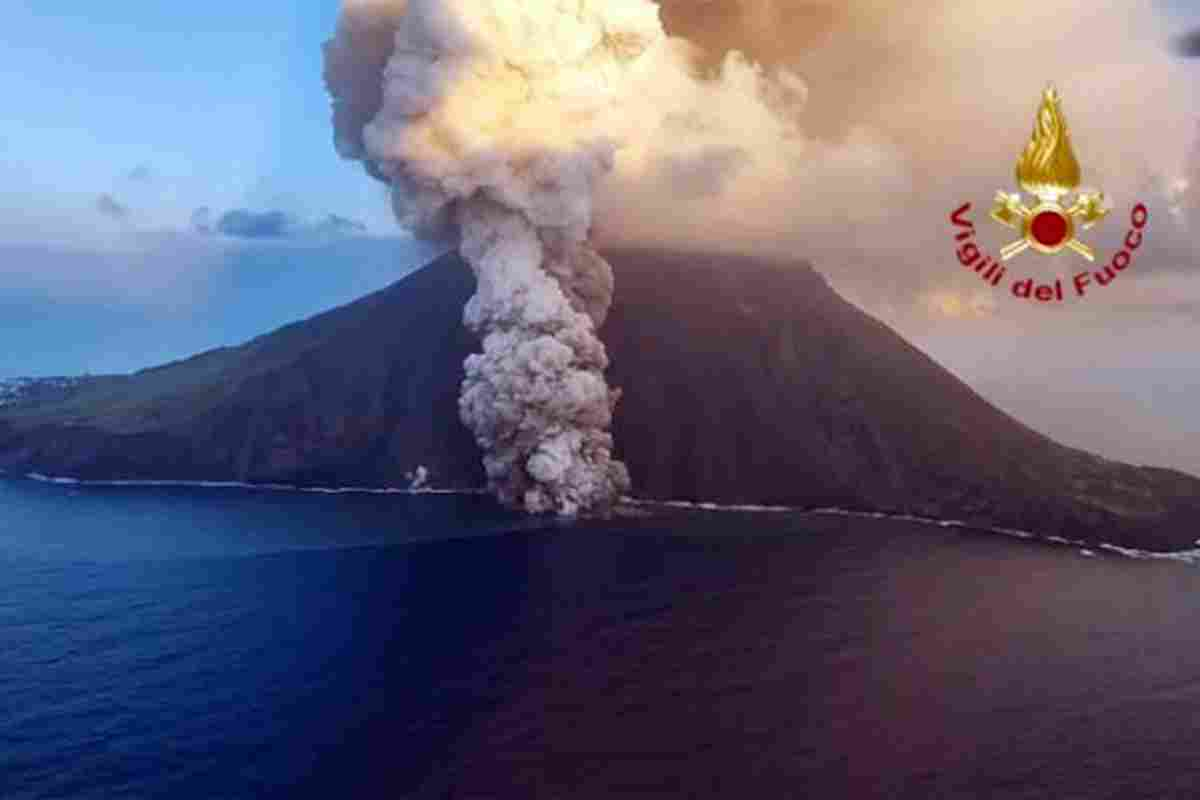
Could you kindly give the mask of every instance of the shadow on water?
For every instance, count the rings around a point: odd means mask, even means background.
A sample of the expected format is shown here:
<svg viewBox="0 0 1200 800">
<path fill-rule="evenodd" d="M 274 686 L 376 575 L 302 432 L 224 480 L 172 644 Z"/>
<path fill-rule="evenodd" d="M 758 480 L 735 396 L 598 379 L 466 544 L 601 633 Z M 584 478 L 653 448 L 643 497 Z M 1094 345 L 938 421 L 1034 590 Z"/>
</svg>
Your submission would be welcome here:
<svg viewBox="0 0 1200 800">
<path fill-rule="evenodd" d="M 548 541 L 540 558 L 552 565 L 530 604 L 560 609 L 540 624 L 546 644 L 527 658 L 501 701 L 472 719 L 421 798 L 549 797 L 780 797 L 927 798 L 931 797 L 1090 798 L 1191 797 L 1200 775 L 1192 756 L 1200 742 L 1193 720 L 1200 709 L 1200 646 L 1192 633 L 1200 623 L 1200 573 L 1184 565 L 1084 557 L 1078 550 L 894 521 L 717 515 Z"/>
<path fill-rule="evenodd" d="M 193 498 L 189 493 L 85 495 L 91 537 L 126 543 L 129 557 L 82 561 L 34 554 L 39 539 L 70 545 L 87 537 L 54 527 L 79 522 L 62 492 L 0 505 L 0 523 L 23 520 L 26 540 L 0 545 L 0 679 L 1 797 L 251 797 L 592 798 L 621 797 L 1090 798 L 1186 797 L 1197 782 L 1200 702 L 1200 572 L 1186 565 L 1081 555 L 1078 550 L 905 522 L 781 514 L 675 514 L 510 531 L 512 520 L 471 498 Z M 164 534 L 188 542 L 161 551 L 138 543 Z M 327 549 L 279 550 L 290 538 Z M 233 546 L 253 527 L 250 555 Z"/>
<path fill-rule="evenodd" d="M 512 619 L 519 618 L 530 564 L 518 533 L 515 542 L 505 537 L 424 545 L 354 548 L 221 559 L 48 565 L 9 584 L 0 612 L 7 652 L 0 656 L 0 705 L 17 712 L 0 734 L 7 765 L 0 773 L 3 797 L 110 797 L 125 791 L 133 796 L 254 797 L 289 788 L 332 794 L 363 782 L 398 792 L 417 784 L 469 717 L 488 704 L 493 678 L 520 643 L 511 636 Z"/>
</svg>

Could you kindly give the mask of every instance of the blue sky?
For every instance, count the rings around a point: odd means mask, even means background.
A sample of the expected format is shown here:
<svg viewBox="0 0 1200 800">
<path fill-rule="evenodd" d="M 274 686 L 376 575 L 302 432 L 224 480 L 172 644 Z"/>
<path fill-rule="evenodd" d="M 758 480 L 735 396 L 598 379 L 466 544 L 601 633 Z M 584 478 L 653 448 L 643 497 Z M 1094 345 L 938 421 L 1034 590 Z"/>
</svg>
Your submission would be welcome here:
<svg viewBox="0 0 1200 800">
<path fill-rule="evenodd" d="M 130 371 L 244 339 L 382 287 L 427 258 L 432 250 L 403 237 L 392 222 L 383 188 L 336 155 L 330 137 L 329 102 L 321 80 L 321 44 L 335 28 L 338 3 L 248 2 L 164 3 L 159 0 L 48 3 L 9 0 L 4 12 L 5 42 L 0 55 L 0 237 L 0 372 L 0 376 Z M 365 231 L 274 240 L 196 235 L 191 215 L 206 206 L 214 223 L 228 210 L 278 211 L 303 226 L 337 215 L 365 225 Z"/>
<path fill-rule="evenodd" d="M 327 97 L 321 82 L 321 43 L 335 27 L 336 3 L 241 2 L 171 3 L 129 0 L 118 3 L 69 2 L 49 4 L 17 0 L 17 8 L 5 11 L 6 45 L 0 53 L 0 123 L 6 196 L 87 209 L 98 191 L 111 191 L 136 207 L 139 194 L 151 199 L 146 187 L 130 185 L 129 173 L 139 167 L 163 184 L 153 194 L 165 204 L 146 211 L 158 217 L 204 205 L 222 209 L 240 205 L 277 207 L 310 215 L 335 211 L 381 227 L 387 219 L 379 188 L 362 179 L 357 169 L 338 160 L 330 145 Z"/>
</svg>

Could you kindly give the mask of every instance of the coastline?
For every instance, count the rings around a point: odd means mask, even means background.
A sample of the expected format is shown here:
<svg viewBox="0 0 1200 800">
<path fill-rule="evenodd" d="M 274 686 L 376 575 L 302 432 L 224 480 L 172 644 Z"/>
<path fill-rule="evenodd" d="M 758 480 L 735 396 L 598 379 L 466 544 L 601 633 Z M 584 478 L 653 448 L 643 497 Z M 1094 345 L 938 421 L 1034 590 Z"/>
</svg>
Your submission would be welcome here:
<svg viewBox="0 0 1200 800">
<path fill-rule="evenodd" d="M 1093 542 L 1006 528 L 977 526 L 961 520 L 928 518 L 909 514 L 892 514 L 831 507 L 813 508 L 790 506 L 680 501 L 660 501 L 626 497 L 620 503 L 626 506 L 701 511 L 719 513 L 783 513 L 807 515 L 830 515 L 910 522 L 944 528 L 961 528 L 1026 540 L 1080 548 L 1084 556 L 1095 556 L 1094 548 L 1128 558 L 1170 560 L 1200 566 L 1200 539 L 1196 543 L 1199 547 L 1172 551 L 1155 551 L 1124 547 L 1106 542 Z M 403 495 L 452 495 L 475 496 L 488 494 L 485 489 L 442 489 L 431 487 L 408 488 L 402 487 L 308 487 L 286 484 L 262 484 L 228 481 L 144 480 L 85 480 L 62 476 L 50 476 L 35 472 L 12 476 L 0 469 L 0 478 L 22 479 L 57 486 L 153 488 L 164 487 L 219 489 L 236 489 L 333 495 L 348 494 Z"/>
<path fill-rule="evenodd" d="M 84 480 L 71 477 L 49 476 L 35 472 L 18 475 L 9 475 L 0 469 L 0 476 L 60 486 L 111 487 L 182 487 L 220 489 L 238 489 L 325 494 L 391 494 L 410 495 L 425 494 L 448 495 L 474 495 L 487 494 L 483 489 L 443 489 L 424 487 L 310 487 L 288 484 L 254 483 L 231 481 L 147 480 Z"/>
<path fill-rule="evenodd" d="M 787 513 L 813 515 L 832 515 L 908 522 L 944 528 L 957 528 L 1002 535 L 1019 539 L 1081 548 L 1082 555 L 1096 556 L 1091 547 L 1129 558 L 1171 560 L 1183 563 L 1200 565 L 1200 540 L 1195 541 L 1198 547 L 1173 551 L 1155 551 L 1124 547 L 1112 543 L 1087 541 L 1006 528 L 978 526 L 961 520 L 928 518 L 909 514 L 893 514 L 829 507 L 815 509 L 800 507 L 744 504 L 740 505 L 722 505 L 708 502 L 658 501 L 626 499 L 625 503 L 638 506 L 661 507 L 716 512 Z"/>
</svg>

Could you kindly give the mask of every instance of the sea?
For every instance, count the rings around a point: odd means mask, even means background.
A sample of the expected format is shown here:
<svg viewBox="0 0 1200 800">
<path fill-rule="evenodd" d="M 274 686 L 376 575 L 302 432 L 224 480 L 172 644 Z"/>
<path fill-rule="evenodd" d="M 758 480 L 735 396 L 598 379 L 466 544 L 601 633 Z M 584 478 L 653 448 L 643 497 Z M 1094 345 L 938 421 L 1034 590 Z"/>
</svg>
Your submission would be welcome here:
<svg viewBox="0 0 1200 800">
<path fill-rule="evenodd" d="M 612 519 L 572 523 L 517 517 L 479 495 L 284 491 L 234 487 L 78 485 L 0 479 L 0 798 L 471 798 L 913 798 L 1196 798 L 1200 793 L 1200 570 L 1192 559 L 1165 559 L 924 522 L 835 513 L 629 505 Z"/>
</svg>

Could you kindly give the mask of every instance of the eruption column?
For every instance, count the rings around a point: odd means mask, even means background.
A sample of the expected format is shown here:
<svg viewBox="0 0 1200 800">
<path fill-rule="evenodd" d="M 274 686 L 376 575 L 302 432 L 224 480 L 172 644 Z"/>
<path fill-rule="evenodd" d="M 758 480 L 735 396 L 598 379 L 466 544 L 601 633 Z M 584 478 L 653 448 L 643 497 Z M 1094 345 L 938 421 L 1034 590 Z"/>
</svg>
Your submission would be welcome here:
<svg viewBox="0 0 1200 800">
<path fill-rule="evenodd" d="M 483 354 L 468 357 L 460 405 L 461 418 L 473 431 L 484 452 L 484 463 L 490 484 L 502 501 L 534 512 L 555 511 L 563 515 L 609 505 L 629 486 L 624 466 L 611 459 L 612 439 L 608 431 L 617 394 L 609 389 L 603 375 L 609 361 L 590 316 L 574 308 L 554 277 L 546 271 L 547 249 L 537 229 L 526 218 L 490 200 L 480 199 L 459 206 L 463 255 L 473 267 L 480 287 L 465 311 L 465 324 L 483 337 Z"/>
<path fill-rule="evenodd" d="M 623 123 L 620 110 L 665 39 L 656 5 L 648 0 L 416 0 L 347 0 L 337 36 L 326 48 L 326 78 L 334 97 L 338 147 L 346 155 L 364 160 L 370 173 L 390 183 L 394 207 L 401 223 L 416 231 L 458 230 L 461 253 L 474 270 L 479 288 L 464 310 L 464 323 L 483 338 L 483 353 L 467 358 L 459 412 L 481 446 L 490 487 L 503 502 L 532 511 L 570 515 L 611 505 L 630 485 L 624 465 L 612 458 L 611 415 L 619 394 L 604 381 L 608 358 L 597 333 L 612 300 L 612 269 L 587 243 L 597 181 L 612 170 Z M 394 46 L 385 62 L 378 54 L 379 29 L 395 28 Z M 381 91 L 364 91 L 363 82 L 383 63 Z M 368 121 L 364 112 L 378 98 L 378 110 Z M 364 53 L 355 49 L 358 41 L 372 44 Z"/>
</svg>

